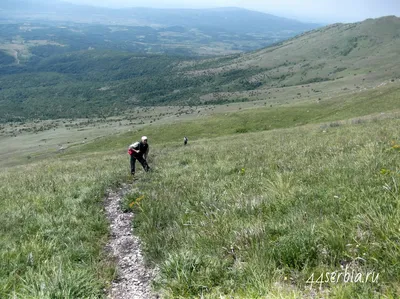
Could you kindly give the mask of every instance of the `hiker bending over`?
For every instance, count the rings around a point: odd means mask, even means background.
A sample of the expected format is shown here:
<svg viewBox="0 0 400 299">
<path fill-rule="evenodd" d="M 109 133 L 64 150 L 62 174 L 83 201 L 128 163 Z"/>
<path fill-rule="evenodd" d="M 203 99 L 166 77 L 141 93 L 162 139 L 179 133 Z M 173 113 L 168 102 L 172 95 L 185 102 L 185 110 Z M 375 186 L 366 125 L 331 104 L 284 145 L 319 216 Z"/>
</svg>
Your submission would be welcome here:
<svg viewBox="0 0 400 299">
<path fill-rule="evenodd" d="M 148 155 L 149 150 L 149 146 L 147 142 L 147 137 L 143 135 L 140 142 L 136 142 L 130 145 L 128 151 L 128 152 L 130 156 L 131 174 L 134 175 L 135 173 L 135 165 L 137 159 L 141 164 L 146 172 L 150 169 L 148 165 L 146 160 Z"/>
<path fill-rule="evenodd" d="M 184 145 L 187 145 L 188 139 L 185 135 L 184 140 Z"/>
</svg>

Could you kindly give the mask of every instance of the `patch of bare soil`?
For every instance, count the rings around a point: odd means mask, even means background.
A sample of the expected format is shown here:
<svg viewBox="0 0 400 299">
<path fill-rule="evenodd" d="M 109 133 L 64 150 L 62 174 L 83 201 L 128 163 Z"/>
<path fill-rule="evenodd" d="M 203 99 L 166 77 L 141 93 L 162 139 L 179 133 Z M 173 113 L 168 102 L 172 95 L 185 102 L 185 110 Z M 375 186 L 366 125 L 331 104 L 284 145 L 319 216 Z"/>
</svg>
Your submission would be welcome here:
<svg viewBox="0 0 400 299">
<path fill-rule="evenodd" d="M 114 299 L 131 299 L 158 298 L 158 295 L 152 293 L 151 288 L 151 282 L 155 275 L 155 270 L 147 268 L 142 255 L 140 239 L 135 235 L 132 227 L 133 213 L 124 213 L 121 209 L 121 201 L 125 194 L 129 192 L 132 186 L 126 184 L 115 190 L 108 190 L 108 195 L 105 200 L 105 207 L 108 218 L 110 222 L 111 232 L 111 238 L 106 248 L 116 259 L 118 263 L 118 273 L 116 278 L 113 282 L 108 294 L 107 298 Z"/>
</svg>

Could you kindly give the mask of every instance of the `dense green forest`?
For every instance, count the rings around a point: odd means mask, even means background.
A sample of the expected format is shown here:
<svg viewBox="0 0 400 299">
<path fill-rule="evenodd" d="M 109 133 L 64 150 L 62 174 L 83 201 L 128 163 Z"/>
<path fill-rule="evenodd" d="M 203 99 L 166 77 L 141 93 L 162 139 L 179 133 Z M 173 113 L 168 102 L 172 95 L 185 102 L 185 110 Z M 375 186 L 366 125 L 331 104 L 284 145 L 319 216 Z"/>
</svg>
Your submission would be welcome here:
<svg viewBox="0 0 400 299">
<path fill-rule="evenodd" d="M 24 66 L 2 66 L 2 74 L 0 82 L 0 116 L 3 121 L 9 121 L 27 118 L 43 118 L 88 117 L 102 115 L 112 115 L 124 109 L 132 108 L 138 105 L 144 106 L 168 103 L 183 104 L 198 104 L 200 94 L 222 89 L 229 91 L 245 90 L 249 87 L 241 82 L 245 73 L 251 74 L 260 70 L 246 70 L 239 75 L 235 72 L 216 76 L 191 76 L 182 74 L 178 66 L 183 58 L 176 56 L 120 53 L 94 50 L 57 55 L 42 59 L 36 59 L 31 61 Z"/>
</svg>

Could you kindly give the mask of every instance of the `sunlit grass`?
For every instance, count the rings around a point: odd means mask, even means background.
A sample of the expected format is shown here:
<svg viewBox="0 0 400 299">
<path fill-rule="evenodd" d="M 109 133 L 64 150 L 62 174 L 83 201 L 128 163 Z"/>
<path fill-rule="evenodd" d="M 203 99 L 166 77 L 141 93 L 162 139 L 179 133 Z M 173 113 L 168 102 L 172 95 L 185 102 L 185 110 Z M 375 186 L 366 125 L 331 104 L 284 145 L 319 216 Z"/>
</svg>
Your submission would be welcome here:
<svg viewBox="0 0 400 299">
<path fill-rule="evenodd" d="M 233 296 L 239 298 L 273 297 L 284 294 L 288 298 L 304 297 L 310 292 L 306 282 L 312 273 L 340 271 L 343 263 L 354 263 L 364 271 L 380 273 L 379 284 L 324 284 L 322 294 L 337 298 L 387 296 L 398 296 L 400 269 L 397 262 L 400 256 L 399 211 L 398 206 L 400 198 L 398 168 L 400 157 L 398 152 L 393 150 L 392 140 L 397 137 L 398 119 L 367 123 L 362 126 L 348 125 L 330 129 L 325 133 L 317 127 L 292 129 L 250 134 L 227 138 L 223 137 L 176 148 L 165 156 L 159 151 L 155 162 L 158 168 L 151 179 L 140 182 L 140 189 L 144 196 L 134 224 L 144 243 L 147 256 L 161 266 L 157 285 L 169 298 Z M 381 169 L 390 169 L 390 173 L 382 173 Z M 137 194 L 126 200 L 132 201 Z"/>
<path fill-rule="evenodd" d="M 360 93 L 343 106 L 339 99 L 331 102 L 246 111 L 164 126 L 150 126 L 135 132 L 100 139 L 84 146 L 77 147 L 41 162 L 30 161 L 29 165 L 0 169 L 0 205 L 0 298 L 97 298 L 105 296 L 105 291 L 114 275 L 115 265 L 104 251 L 109 231 L 102 203 L 105 189 L 126 180 L 129 173 L 129 159 L 125 148 L 144 134 L 149 135 L 151 174 L 139 172 L 135 191 L 123 200 L 123 210 L 134 210 L 137 215 L 133 224 L 142 239 L 147 261 L 158 265 L 160 272 L 154 286 L 168 298 L 208 297 L 237 298 L 298 298 L 313 294 L 306 282 L 312 273 L 340 270 L 343 262 L 380 273 L 379 284 L 324 284 L 322 290 L 315 291 L 322 296 L 337 298 L 387 296 L 394 299 L 399 296 L 399 204 L 400 165 L 398 128 L 400 119 L 381 120 L 377 118 L 344 124 L 338 120 L 366 115 L 379 104 L 383 112 L 398 108 L 397 88 L 390 88 L 387 93 L 366 98 Z M 189 145 L 184 148 L 181 136 L 189 136 Z M 292 128 L 303 123 L 310 125 Z"/>
<path fill-rule="evenodd" d="M 108 226 L 103 210 L 102 204 L 105 188 L 112 186 L 123 179 L 126 168 L 118 156 L 105 156 L 93 155 L 92 157 L 69 161 L 53 160 L 6 170 L 0 172 L 0 202 L 1 206 L 0 219 L 0 297 L 33 298 L 97 298 L 102 296 L 104 287 L 114 277 L 114 264 L 105 257 L 104 248 L 108 233 Z"/>
</svg>

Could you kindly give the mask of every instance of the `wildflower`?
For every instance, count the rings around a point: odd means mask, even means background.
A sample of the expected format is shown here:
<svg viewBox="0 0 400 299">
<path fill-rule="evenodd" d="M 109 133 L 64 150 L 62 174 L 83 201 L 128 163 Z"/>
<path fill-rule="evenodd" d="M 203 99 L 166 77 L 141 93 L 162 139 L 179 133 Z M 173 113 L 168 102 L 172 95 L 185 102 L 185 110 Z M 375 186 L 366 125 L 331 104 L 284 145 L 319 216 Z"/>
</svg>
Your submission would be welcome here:
<svg viewBox="0 0 400 299">
<path fill-rule="evenodd" d="M 135 199 L 132 203 L 129 204 L 130 208 L 131 208 L 136 204 L 134 203 L 138 204 L 140 203 L 140 202 L 144 197 L 144 195 L 140 196 L 140 197 Z"/>
<path fill-rule="evenodd" d="M 397 142 L 393 140 L 391 143 L 391 148 L 395 150 L 400 150 L 400 144 L 397 144 Z"/>
</svg>

